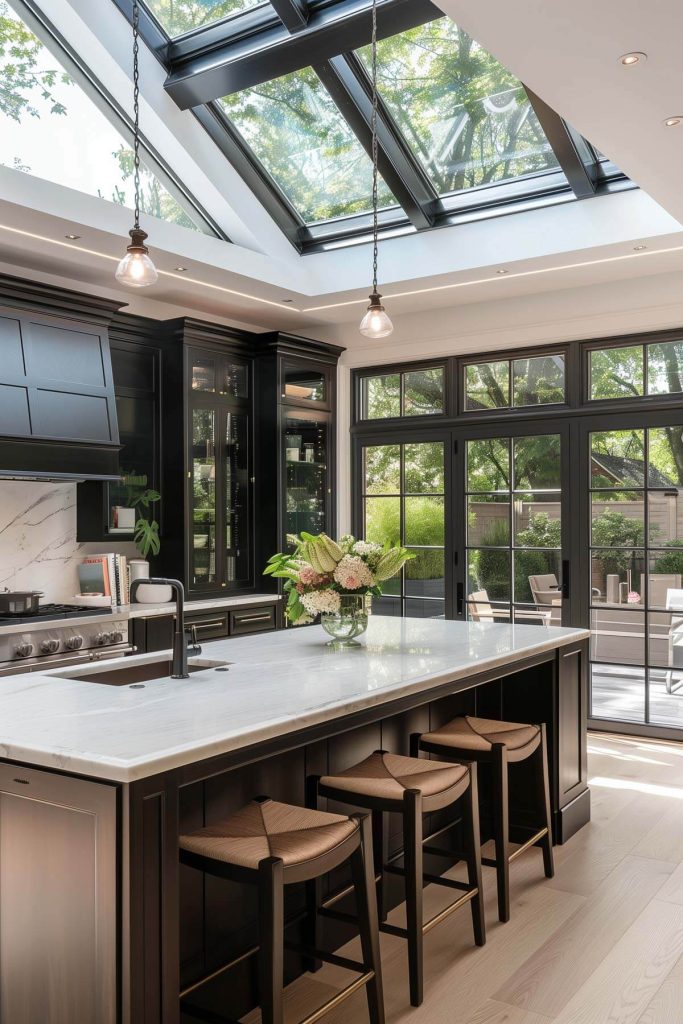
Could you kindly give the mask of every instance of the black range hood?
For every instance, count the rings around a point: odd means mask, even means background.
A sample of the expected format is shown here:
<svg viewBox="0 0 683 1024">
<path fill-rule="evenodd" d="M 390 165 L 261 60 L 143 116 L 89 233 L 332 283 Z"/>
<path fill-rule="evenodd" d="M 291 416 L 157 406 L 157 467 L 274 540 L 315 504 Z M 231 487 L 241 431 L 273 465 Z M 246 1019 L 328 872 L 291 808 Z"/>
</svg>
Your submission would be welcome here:
<svg viewBox="0 0 683 1024">
<path fill-rule="evenodd" d="M 51 288 L 5 277 L 0 279 L 0 367 L 0 479 L 69 480 L 115 480 L 119 478 L 119 440 L 108 332 L 108 321 L 121 304 L 79 295 Z"/>
</svg>

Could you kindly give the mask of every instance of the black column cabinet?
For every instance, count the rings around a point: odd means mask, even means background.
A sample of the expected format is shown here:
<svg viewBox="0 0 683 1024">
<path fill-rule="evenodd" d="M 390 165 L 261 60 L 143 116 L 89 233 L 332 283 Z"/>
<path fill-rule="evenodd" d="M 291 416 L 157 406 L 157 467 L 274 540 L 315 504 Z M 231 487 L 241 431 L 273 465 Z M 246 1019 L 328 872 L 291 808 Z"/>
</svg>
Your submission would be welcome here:
<svg viewBox="0 0 683 1024">
<path fill-rule="evenodd" d="M 256 362 L 256 414 L 259 426 L 256 460 L 256 570 L 258 578 L 271 554 L 286 548 L 288 533 L 335 533 L 335 411 L 337 362 L 344 349 L 292 335 L 279 333 L 260 337 Z M 274 582 L 265 577 L 262 585 L 273 586 Z"/>
</svg>

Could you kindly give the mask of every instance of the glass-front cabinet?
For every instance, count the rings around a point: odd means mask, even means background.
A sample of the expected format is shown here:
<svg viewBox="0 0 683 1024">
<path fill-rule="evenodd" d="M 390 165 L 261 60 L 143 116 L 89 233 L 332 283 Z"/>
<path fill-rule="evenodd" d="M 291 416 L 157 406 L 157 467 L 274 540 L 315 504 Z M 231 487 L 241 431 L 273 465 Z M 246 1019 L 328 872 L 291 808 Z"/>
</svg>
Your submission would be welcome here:
<svg viewBox="0 0 683 1024">
<path fill-rule="evenodd" d="M 284 410 L 284 449 L 285 463 L 284 486 L 285 522 L 286 534 L 299 534 L 303 531 L 315 534 L 326 531 L 328 527 L 328 491 L 329 423 L 326 417 L 304 412 Z"/>
<path fill-rule="evenodd" d="M 242 588 L 251 581 L 250 537 L 250 413 L 249 409 L 250 363 L 236 355 L 193 349 L 188 349 L 189 403 L 189 465 L 188 476 L 191 535 L 188 554 L 190 587 L 195 591 L 212 591 Z"/>
</svg>

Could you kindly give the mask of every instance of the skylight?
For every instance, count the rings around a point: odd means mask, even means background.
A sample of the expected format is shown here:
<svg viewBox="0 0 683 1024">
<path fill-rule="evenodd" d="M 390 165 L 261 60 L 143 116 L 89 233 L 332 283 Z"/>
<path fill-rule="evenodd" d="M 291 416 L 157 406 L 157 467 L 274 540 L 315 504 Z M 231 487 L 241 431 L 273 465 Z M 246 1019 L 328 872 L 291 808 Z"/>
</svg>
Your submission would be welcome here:
<svg viewBox="0 0 683 1024">
<path fill-rule="evenodd" d="M 448 18 L 442 18 L 378 42 L 378 86 L 381 95 L 411 149 L 424 168 L 439 195 L 446 195 L 531 174 L 558 169 L 559 165 L 521 83 L 464 31 Z M 365 47 L 359 53 L 365 65 L 370 70 L 370 47 Z"/>
<path fill-rule="evenodd" d="M 263 0 L 148 0 L 147 6 L 164 30 L 172 37 L 187 33 L 258 5 Z"/>
<path fill-rule="evenodd" d="M 372 167 L 370 159 L 312 68 L 307 68 L 251 89 L 247 89 L 222 99 L 220 104 L 256 156 L 289 200 L 306 224 L 368 211 L 371 207 Z M 396 201 L 384 183 L 380 182 L 380 205 L 395 205 Z"/>
<path fill-rule="evenodd" d="M 0 0 L 0 165 L 132 208 L 134 199 L 132 149 L 95 104 L 4 0 Z M 199 218 L 195 221 L 152 172 L 142 166 L 142 212 L 191 229 L 212 232 Z"/>
</svg>

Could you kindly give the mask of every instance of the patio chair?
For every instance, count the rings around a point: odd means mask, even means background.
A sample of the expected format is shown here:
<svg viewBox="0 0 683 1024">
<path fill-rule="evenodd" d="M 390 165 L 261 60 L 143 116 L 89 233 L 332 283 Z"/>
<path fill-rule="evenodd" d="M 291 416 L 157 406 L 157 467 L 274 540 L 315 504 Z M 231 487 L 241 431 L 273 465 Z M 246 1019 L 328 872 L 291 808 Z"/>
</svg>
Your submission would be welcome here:
<svg viewBox="0 0 683 1024">
<path fill-rule="evenodd" d="M 548 611 L 550 624 L 561 625 L 562 615 L 562 598 L 557 577 L 553 574 L 543 574 L 539 575 L 530 575 L 528 579 L 534 601 L 538 609 Z"/>
</svg>

